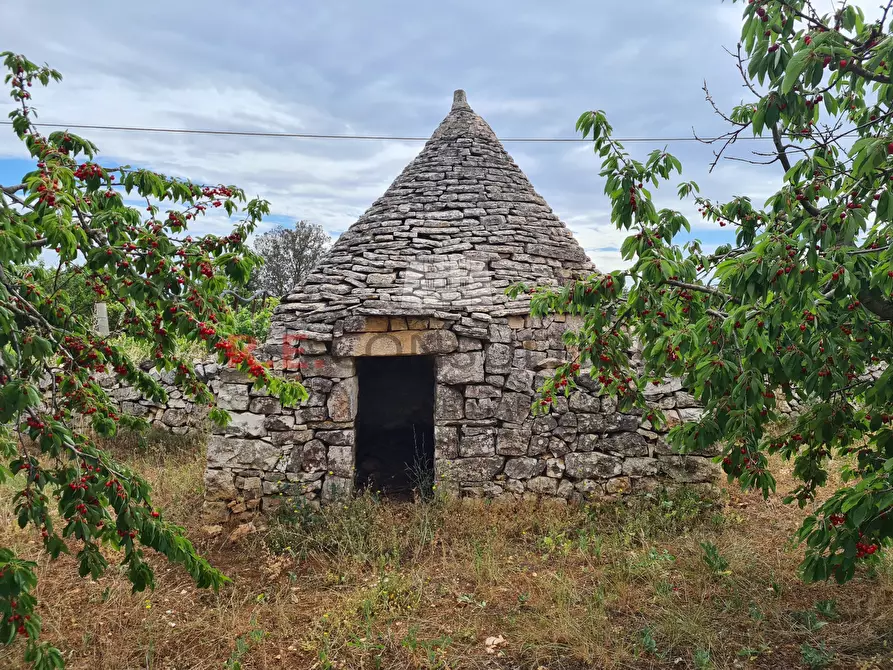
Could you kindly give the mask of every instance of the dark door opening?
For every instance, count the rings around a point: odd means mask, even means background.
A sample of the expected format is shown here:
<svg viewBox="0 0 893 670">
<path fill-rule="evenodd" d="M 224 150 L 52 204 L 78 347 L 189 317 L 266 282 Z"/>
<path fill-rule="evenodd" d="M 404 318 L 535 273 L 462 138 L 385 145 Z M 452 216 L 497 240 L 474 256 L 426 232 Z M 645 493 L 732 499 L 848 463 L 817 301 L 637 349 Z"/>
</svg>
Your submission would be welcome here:
<svg viewBox="0 0 893 670">
<path fill-rule="evenodd" d="M 429 493 L 433 482 L 434 440 L 434 399 L 435 379 L 433 358 L 420 356 L 396 356 L 392 357 L 362 357 L 357 359 L 359 397 L 357 421 L 356 482 L 358 489 L 367 488 L 389 495 L 407 495 L 417 488 L 423 494 Z"/>
</svg>

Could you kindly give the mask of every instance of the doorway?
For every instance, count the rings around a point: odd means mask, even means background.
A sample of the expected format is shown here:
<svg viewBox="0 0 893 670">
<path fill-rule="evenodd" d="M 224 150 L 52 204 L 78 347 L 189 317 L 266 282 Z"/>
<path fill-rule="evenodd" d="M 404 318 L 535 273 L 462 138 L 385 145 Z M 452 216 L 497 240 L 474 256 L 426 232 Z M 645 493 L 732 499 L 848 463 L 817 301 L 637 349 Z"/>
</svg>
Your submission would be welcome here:
<svg viewBox="0 0 893 670">
<path fill-rule="evenodd" d="M 433 482 L 434 444 L 434 402 L 435 378 L 433 358 L 422 356 L 394 356 L 390 357 L 361 357 L 356 359 L 359 385 L 357 422 L 356 473 L 357 490 L 367 488 L 391 496 L 410 496 L 415 488 L 424 495 L 430 493 Z"/>
</svg>

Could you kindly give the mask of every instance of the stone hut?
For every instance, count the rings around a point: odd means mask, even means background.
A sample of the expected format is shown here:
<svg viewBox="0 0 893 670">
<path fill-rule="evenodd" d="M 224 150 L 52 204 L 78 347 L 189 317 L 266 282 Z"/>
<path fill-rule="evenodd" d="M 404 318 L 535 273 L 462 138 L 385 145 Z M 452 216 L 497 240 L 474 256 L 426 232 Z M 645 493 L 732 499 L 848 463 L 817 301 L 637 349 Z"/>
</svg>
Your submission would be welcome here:
<svg viewBox="0 0 893 670">
<path fill-rule="evenodd" d="M 221 521 L 233 515 L 241 519 L 290 495 L 323 500 L 367 485 L 388 492 L 404 492 L 436 481 L 463 495 L 578 497 L 620 493 L 652 485 L 661 474 L 685 481 L 707 481 L 714 472 L 706 458 L 674 456 L 640 416 L 617 413 L 611 400 L 597 397 L 597 383 L 583 375 L 583 389 L 557 401 L 550 414 L 533 418 L 530 409 L 539 385 L 568 355 L 561 336 L 571 321 L 530 317 L 528 299 L 509 299 L 505 291 L 511 283 L 560 284 L 596 271 L 581 247 L 513 161 L 486 122 L 469 107 L 463 91 L 455 91 L 452 109 L 422 150 L 378 200 L 338 240 L 313 273 L 277 307 L 268 341 L 260 350 L 284 374 L 300 379 L 311 395 L 298 410 L 284 408 L 226 369 L 215 384 L 219 405 L 231 411 L 233 424 L 209 440 L 206 511 Z M 698 411 L 676 383 L 652 388 L 654 400 L 676 421 Z"/>
</svg>

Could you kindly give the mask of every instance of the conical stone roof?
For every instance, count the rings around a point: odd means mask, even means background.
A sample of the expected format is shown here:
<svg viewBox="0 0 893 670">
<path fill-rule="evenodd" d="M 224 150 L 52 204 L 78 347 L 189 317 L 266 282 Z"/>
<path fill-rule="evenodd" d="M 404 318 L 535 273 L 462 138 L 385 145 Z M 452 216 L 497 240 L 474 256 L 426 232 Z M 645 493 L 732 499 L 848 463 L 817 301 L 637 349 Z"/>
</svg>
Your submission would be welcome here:
<svg viewBox="0 0 893 670">
<path fill-rule="evenodd" d="M 591 273 L 595 269 L 580 246 L 504 149 L 491 128 L 467 103 L 464 91 L 455 91 L 452 109 L 420 152 L 379 199 L 341 236 L 313 272 L 281 303 L 273 320 L 292 328 L 329 324 L 347 315 L 431 316 L 454 318 L 470 315 L 503 316 L 528 312 L 527 298 L 510 300 L 504 291 L 511 283 L 554 284 Z"/>
</svg>

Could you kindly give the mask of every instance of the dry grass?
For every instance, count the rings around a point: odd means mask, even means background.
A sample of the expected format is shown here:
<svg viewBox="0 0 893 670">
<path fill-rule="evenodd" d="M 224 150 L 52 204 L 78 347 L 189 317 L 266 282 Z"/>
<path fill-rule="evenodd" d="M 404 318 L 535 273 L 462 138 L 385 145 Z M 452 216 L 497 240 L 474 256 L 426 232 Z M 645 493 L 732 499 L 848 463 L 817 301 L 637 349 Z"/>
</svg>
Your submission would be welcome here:
<svg viewBox="0 0 893 670">
<path fill-rule="evenodd" d="M 197 591 L 182 572 L 157 560 L 158 590 L 132 595 L 127 582 L 113 569 L 97 583 L 78 579 L 73 561 L 64 558 L 53 564 L 40 557 L 40 596 L 47 637 L 63 649 L 70 668 L 359 668 L 546 668 L 550 670 L 590 668 L 788 668 L 808 667 L 884 668 L 893 666 L 893 564 L 889 561 L 845 586 L 801 584 L 795 574 L 801 551 L 786 542 L 803 514 L 772 499 L 734 493 L 711 503 L 691 490 L 588 507 L 551 504 L 507 506 L 478 500 L 384 503 L 365 496 L 320 514 L 294 507 L 239 545 L 200 538 L 199 547 L 234 580 L 218 594 Z M 128 445 L 116 448 L 154 483 L 156 500 L 199 539 L 202 454 L 195 450 Z M 4 543 L 39 558 L 39 547 L 30 534 L 14 529 L 7 490 L 0 497 Z M 713 542 L 729 567 L 717 574 L 704 563 L 701 542 Z M 0 654 L 0 667 L 20 667 L 20 649 L 14 647 Z M 780 492 L 791 482 L 782 474 Z"/>
</svg>

